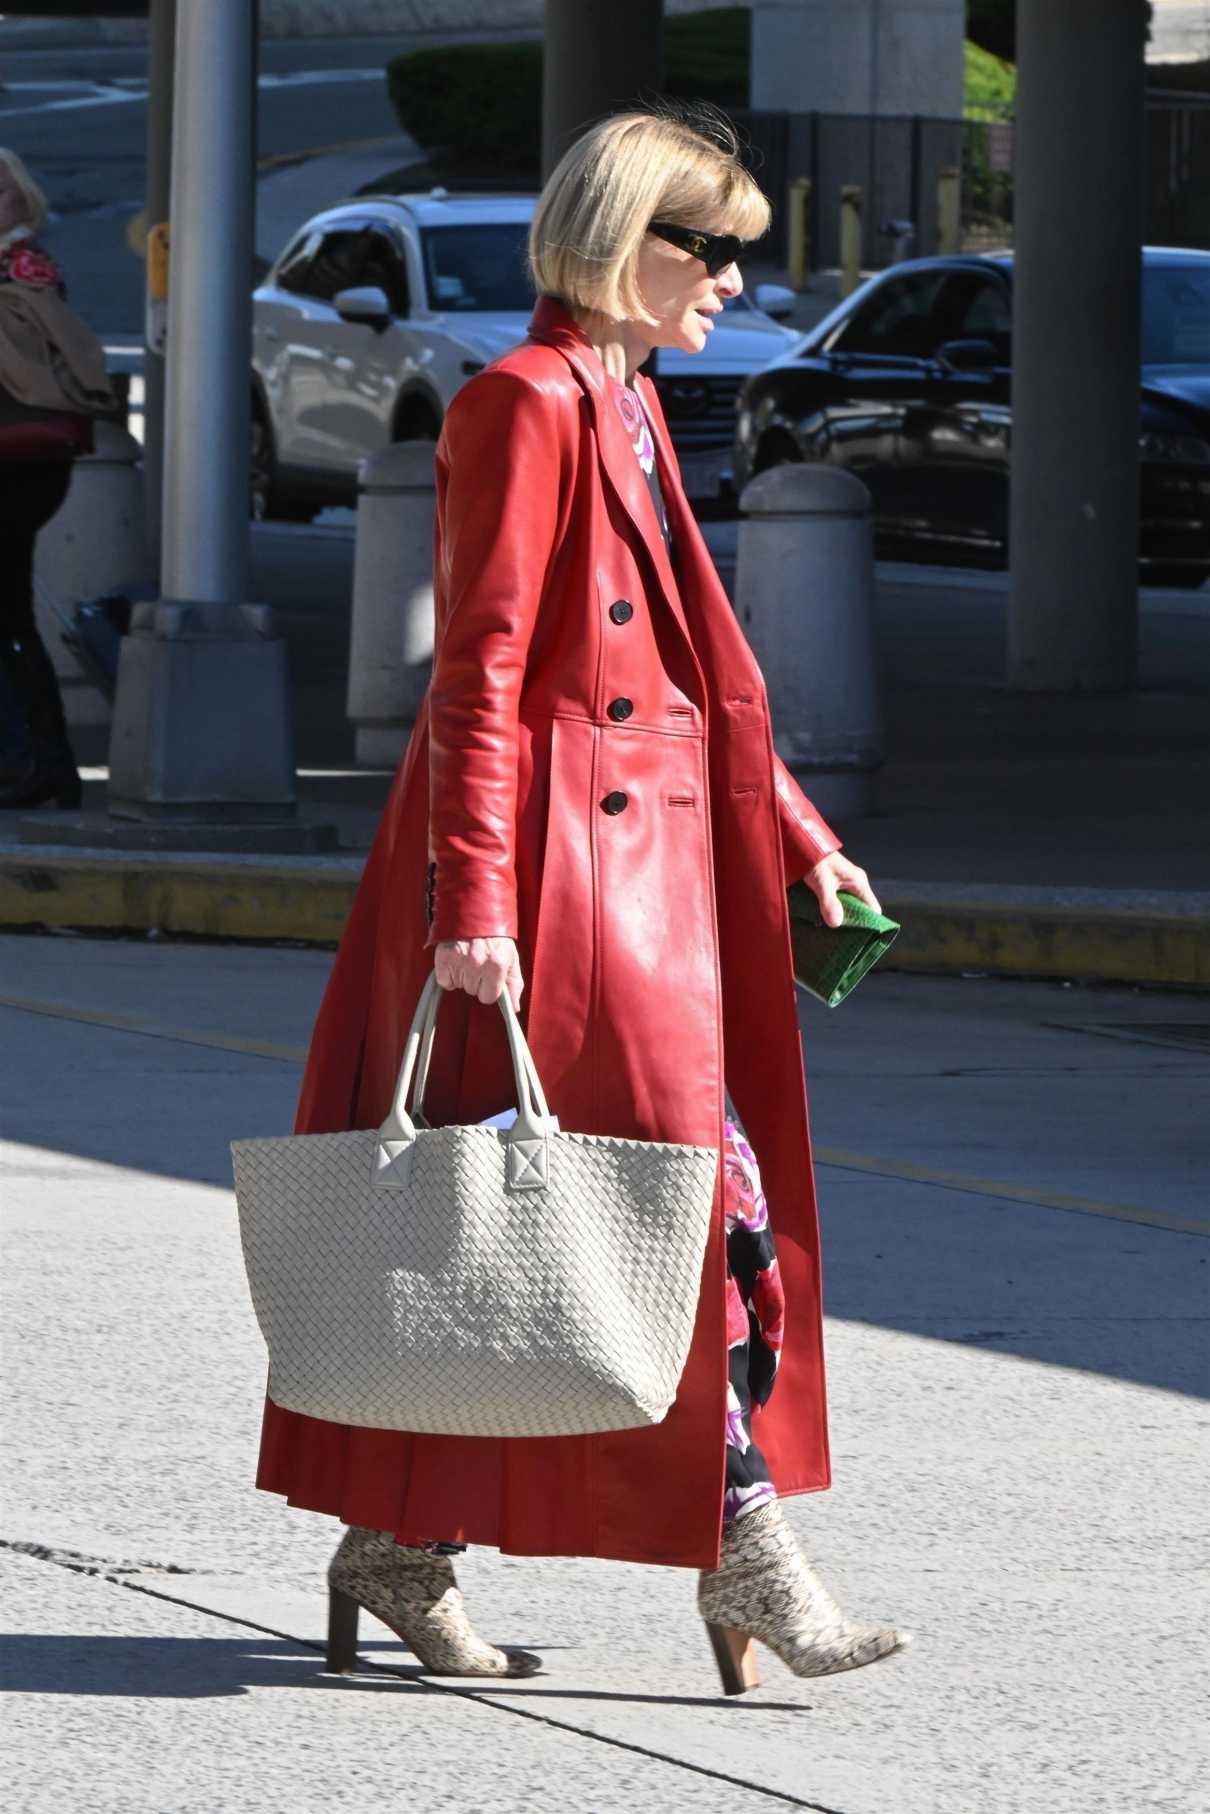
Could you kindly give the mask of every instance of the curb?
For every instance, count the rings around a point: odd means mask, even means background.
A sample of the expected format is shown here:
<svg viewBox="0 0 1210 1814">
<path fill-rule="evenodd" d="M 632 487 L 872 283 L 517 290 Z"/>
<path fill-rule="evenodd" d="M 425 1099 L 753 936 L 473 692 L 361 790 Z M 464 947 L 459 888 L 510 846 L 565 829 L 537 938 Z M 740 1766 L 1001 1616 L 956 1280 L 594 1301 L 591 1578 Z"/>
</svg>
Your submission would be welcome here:
<svg viewBox="0 0 1210 1814">
<path fill-rule="evenodd" d="M 70 930 L 135 934 L 152 932 L 246 941 L 285 940 L 332 946 L 339 939 L 364 862 L 362 855 L 294 857 L 192 855 L 174 860 L 137 853 L 81 850 L 47 846 L 0 853 L 0 930 Z"/>
<path fill-rule="evenodd" d="M 332 947 L 340 936 L 365 859 L 361 853 L 315 856 L 156 855 L 47 846 L 0 850 L 0 930 L 68 930 L 136 935 L 150 932 L 241 941 L 288 941 Z M 880 969 L 1063 978 L 1210 990 L 1210 893 L 1041 888 L 900 881 L 882 883 L 879 893 L 884 909 L 904 927 Z M 791 927 L 814 919 L 814 896 L 801 884 L 791 890 Z"/>
</svg>

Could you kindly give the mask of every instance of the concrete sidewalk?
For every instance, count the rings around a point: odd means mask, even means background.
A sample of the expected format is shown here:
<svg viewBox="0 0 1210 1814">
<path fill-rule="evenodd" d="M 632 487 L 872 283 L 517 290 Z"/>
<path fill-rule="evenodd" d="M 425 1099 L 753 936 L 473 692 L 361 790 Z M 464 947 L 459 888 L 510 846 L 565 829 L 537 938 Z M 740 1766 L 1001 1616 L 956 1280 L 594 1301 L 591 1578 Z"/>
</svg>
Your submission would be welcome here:
<svg viewBox="0 0 1210 1814">
<path fill-rule="evenodd" d="M 1204 1417 L 1207 1127 L 1194 1108 L 1205 1087 L 1204 1002 L 1117 991 L 874 975 L 838 1016 L 801 1007 L 824 1233 L 834 1489 L 789 1502 L 789 1516 L 820 1571 L 852 1610 L 903 1622 L 918 1640 L 904 1659 L 846 1677 L 800 1683 L 764 1652 L 760 1690 L 724 1703 L 685 1572 L 580 1560 L 532 1561 L 472 1550 L 458 1569 L 484 1634 L 541 1651 L 544 1674 L 502 1685 L 426 1680 L 387 1630 L 363 1618 L 362 1677 L 323 1677 L 324 1570 L 336 1524 L 252 1489 L 265 1361 L 242 1274 L 226 1142 L 288 1126 L 307 1032 L 331 960 L 324 953 L 0 936 L 0 1043 L 20 1055 L 0 1097 L 9 1404 L 3 1419 L 6 1777 L 20 1814 L 260 1814 L 498 1808 L 507 1814 L 803 1808 L 834 1814 L 1100 1814 L 1108 1808 L 1196 1814 L 1204 1802 L 1205 1610 L 1196 1570 L 1205 1517 L 1198 1430 Z"/>
</svg>

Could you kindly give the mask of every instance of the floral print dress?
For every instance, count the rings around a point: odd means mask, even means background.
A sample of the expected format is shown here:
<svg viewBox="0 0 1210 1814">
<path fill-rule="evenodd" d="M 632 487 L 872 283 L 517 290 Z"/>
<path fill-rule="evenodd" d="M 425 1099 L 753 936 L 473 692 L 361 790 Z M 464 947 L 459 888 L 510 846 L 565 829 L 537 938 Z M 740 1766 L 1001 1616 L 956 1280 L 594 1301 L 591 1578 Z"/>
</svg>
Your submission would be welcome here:
<svg viewBox="0 0 1210 1814">
<path fill-rule="evenodd" d="M 783 1339 L 785 1304 L 773 1238 L 757 1160 L 728 1099 L 728 1112 L 724 1119 L 724 1203 L 727 1250 L 726 1311 L 728 1374 L 726 1417 L 726 1461 L 723 1518 L 728 1523 L 776 1497 L 766 1459 L 751 1438 L 752 1405 L 764 1405 L 773 1389 Z M 672 543 L 657 471 L 653 435 L 638 392 L 613 378 L 608 380 L 640 466 L 648 482 L 658 524 L 671 553 Z"/>
</svg>

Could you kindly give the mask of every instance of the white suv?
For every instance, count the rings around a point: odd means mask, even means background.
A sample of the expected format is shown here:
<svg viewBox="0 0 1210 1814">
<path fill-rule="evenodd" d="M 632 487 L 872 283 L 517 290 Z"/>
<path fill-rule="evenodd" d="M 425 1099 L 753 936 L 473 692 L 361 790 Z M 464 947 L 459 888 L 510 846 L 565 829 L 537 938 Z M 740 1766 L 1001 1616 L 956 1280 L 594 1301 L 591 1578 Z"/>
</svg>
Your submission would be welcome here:
<svg viewBox="0 0 1210 1814">
<path fill-rule="evenodd" d="M 526 268 L 525 243 L 536 198 L 454 195 L 436 189 L 429 194 L 366 195 L 315 215 L 291 240 L 253 295 L 252 511 L 255 516 L 307 520 L 326 505 L 353 503 L 360 461 L 394 441 L 437 436 L 448 403 L 465 379 L 524 338 L 534 299 Z M 754 303 L 745 295 L 729 305 L 701 355 L 660 349 L 655 376 L 690 495 L 714 500 L 729 484 L 736 397 L 742 379 L 770 363 L 799 337 L 772 318 L 789 313 L 794 294 L 775 285 L 760 285 Z"/>
</svg>

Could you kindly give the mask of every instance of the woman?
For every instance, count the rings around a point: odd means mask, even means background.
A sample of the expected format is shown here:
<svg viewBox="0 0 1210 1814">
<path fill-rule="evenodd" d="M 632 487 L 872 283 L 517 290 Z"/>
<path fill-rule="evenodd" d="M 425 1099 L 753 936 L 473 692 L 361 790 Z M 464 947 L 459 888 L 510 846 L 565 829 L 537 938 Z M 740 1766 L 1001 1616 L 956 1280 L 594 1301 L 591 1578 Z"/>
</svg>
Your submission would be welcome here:
<svg viewBox="0 0 1210 1814">
<path fill-rule="evenodd" d="M 298 1112 L 299 1132 L 376 1126 L 384 1117 L 417 993 L 431 967 L 446 990 L 426 1105 L 437 1122 L 477 1121 L 509 1106 L 514 1085 L 497 997 L 506 988 L 520 1010 L 551 1107 L 565 1129 L 715 1146 L 723 1160 L 691 1351 L 672 1411 L 660 1426 L 588 1438 L 501 1441 L 450 1439 L 341 1427 L 266 1406 L 258 1485 L 350 1525 L 329 1570 L 334 1612 L 331 1666 L 352 1661 L 356 1603 L 385 1618 L 428 1667 L 470 1674 L 529 1673 L 539 1659 L 485 1645 L 467 1622 L 448 1554 L 471 1541 L 519 1554 L 601 1556 L 701 1568 L 699 1599 L 730 1692 L 754 1681 L 747 1646 L 758 1635 L 801 1675 L 854 1667 L 900 1647 L 899 1632 L 850 1624 L 808 1570 L 783 1521 L 778 1495 L 828 1486 L 817 1229 L 788 925 L 786 883 L 805 877 L 834 926 L 841 886 L 877 905 L 867 880 L 774 756 L 763 682 L 690 512 L 654 388 L 636 370 L 654 345 L 700 351 L 725 300 L 742 288 L 735 254 L 768 226 L 769 205 L 744 170 L 725 120 L 666 112 L 617 115 L 586 132 L 548 179 L 531 227 L 530 260 L 539 298 L 526 341 L 474 377 L 452 401 L 437 450 L 436 637 L 433 679 L 386 808 L 316 1026 Z"/>
<path fill-rule="evenodd" d="M 36 628 L 33 597 L 33 568 L 36 537 L 67 497 L 73 458 L 92 449 L 91 413 L 113 406 L 101 350 L 90 330 L 67 308 L 62 273 L 36 237 L 48 214 L 45 197 L 15 152 L 0 148 L 0 675 L 6 770 L 0 777 L 0 808 L 24 808 L 46 803 L 62 807 L 78 807 L 82 790 L 67 732 L 56 672 Z"/>
</svg>

